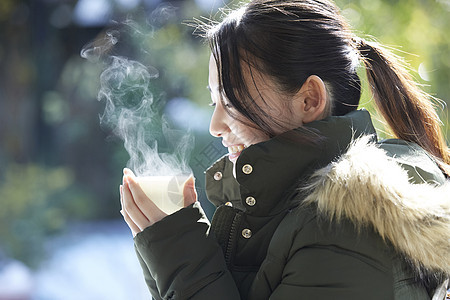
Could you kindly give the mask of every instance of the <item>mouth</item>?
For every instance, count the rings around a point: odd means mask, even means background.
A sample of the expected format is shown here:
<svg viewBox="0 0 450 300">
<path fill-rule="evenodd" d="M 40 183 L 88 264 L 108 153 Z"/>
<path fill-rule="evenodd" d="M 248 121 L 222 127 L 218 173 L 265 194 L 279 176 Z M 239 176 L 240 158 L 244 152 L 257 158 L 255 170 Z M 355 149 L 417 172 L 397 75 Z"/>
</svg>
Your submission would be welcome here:
<svg viewBox="0 0 450 300">
<path fill-rule="evenodd" d="M 241 144 L 237 145 L 228 146 L 228 153 L 229 153 L 228 157 L 230 161 L 235 162 L 241 153 L 246 147 L 245 145 Z"/>
</svg>

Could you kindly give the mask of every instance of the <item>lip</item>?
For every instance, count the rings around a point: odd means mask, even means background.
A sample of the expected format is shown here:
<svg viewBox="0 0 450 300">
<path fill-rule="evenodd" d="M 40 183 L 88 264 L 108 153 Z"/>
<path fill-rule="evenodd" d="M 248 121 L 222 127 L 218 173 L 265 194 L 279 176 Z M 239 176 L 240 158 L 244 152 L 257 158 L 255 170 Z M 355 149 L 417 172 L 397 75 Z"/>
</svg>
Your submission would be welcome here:
<svg viewBox="0 0 450 300">
<path fill-rule="evenodd" d="M 239 156 L 240 155 L 234 155 L 230 156 L 232 155 L 228 155 L 228 159 L 233 163 L 235 163 L 237 160 Z"/>
</svg>

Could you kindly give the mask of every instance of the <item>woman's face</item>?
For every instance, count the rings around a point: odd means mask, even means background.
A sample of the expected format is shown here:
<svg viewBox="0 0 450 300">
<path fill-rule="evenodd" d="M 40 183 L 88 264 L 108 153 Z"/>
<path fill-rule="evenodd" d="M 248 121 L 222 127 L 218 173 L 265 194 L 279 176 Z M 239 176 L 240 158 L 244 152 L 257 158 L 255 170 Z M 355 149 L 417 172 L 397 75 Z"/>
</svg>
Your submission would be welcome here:
<svg viewBox="0 0 450 300">
<path fill-rule="evenodd" d="M 235 108 L 231 107 L 227 99 L 220 100 L 217 66 L 213 55 L 211 55 L 209 66 L 209 88 L 211 92 L 212 103 L 214 110 L 210 124 L 210 132 L 213 136 L 222 138 L 222 144 L 228 148 L 230 162 L 235 163 L 241 152 L 245 148 L 251 145 L 268 140 L 269 136 L 261 130 L 248 125 L 230 116 L 227 112 L 227 109 L 239 118 L 244 118 Z M 289 109 L 280 101 L 283 96 L 278 92 L 274 83 L 268 78 L 252 69 L 253 78 L 249 75 L 249 71 L 244 68 L 244 77 L 252 99 L 269 115 L 271 120 L 285 120 L 282 127 L 274 122 L 272 128 L 276 135 L 290 129 L 296 128 L 302 125 L 302 115 L 298 113 L 294 115 L 291 109 Z"/>
</svg>

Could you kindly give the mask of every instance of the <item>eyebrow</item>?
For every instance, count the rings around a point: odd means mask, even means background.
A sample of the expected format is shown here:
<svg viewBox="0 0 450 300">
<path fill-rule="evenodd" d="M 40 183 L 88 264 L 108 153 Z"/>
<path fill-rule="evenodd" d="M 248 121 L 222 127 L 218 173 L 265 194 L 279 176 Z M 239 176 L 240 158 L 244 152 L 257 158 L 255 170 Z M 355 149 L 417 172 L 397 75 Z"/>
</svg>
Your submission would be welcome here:
<svg viewBox="0 0 450 300">
<path fill-rule="evenodd" d="M 213 90 L 208 84 L 206 87 L 212 94 Z M 218 86 L 216 90 L 219 92 L 221 91 L 221 86 L 219 86 L 219 88 Z"/>
</svg>

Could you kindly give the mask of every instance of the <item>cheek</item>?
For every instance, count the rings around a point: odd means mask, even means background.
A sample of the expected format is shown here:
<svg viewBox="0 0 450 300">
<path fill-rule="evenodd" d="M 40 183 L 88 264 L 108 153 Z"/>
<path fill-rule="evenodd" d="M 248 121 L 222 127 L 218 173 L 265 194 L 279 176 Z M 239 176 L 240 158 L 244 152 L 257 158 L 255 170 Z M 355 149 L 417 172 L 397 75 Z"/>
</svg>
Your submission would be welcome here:
<svg viewBox="0 0 450 300">
<path fill-rule="evenodd" d="M 239 125 L 241 126 L 236 126 L 235 129 L 235 135 L 244 143 L 248 146 L 249 145 L 258 143 L 264 141 L 268 140 L 269 138 L 267 135 L 260 130 L 258 130 L 252 127 L 246 126 L 242 124 Z"/>
<path fill-rule="evenodd" d="M 233 135 L 237 138 L 237 142 L 239 142 L 247 145 L 255 144 L 269 139 L 269 136 L 260 130 L 254 128 L 234 119 L 230 119 L 227 123 L 228 127 Z"/>
</svg>

